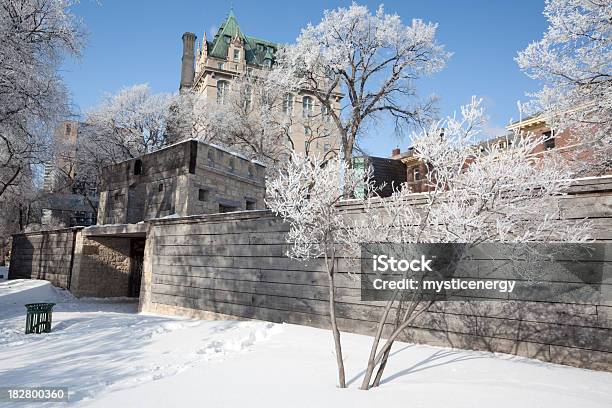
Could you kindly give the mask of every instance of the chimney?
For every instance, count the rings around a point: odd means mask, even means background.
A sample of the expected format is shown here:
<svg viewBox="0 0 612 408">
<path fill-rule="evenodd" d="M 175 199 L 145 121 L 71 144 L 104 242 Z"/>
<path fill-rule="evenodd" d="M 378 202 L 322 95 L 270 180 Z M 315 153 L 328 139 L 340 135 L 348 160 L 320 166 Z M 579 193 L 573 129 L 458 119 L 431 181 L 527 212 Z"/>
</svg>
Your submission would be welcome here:
<svg viewBox="0 0 612 408">
<path fill-rule="evenodd" d="M 401 152 L 399 147 L 397 147 L 392 150 L 392 154 L 391 157 L 393 158 L 399 156 Z"/>
<path fill-rule="evenodd" d="M 181 72 L 180 91 L 189 90 L 193 85 L 195 72 L 194 63 L 194 49 L 196 37 L 194 33 L 186 32 L 182 35 L 183 44 L 182 67 Z"/>
</svg>

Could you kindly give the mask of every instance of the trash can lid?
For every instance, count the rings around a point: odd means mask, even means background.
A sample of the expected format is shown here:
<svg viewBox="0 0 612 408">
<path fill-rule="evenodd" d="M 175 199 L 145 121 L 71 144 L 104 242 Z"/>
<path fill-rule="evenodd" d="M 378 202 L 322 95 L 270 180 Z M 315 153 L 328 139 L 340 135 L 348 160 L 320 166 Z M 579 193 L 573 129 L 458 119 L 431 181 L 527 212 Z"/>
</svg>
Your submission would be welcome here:
<svg viewBox="0 0 612 408">
<path fill-rule="evenodd" d="M 46 311 L 51 310 L 55 304 L 56 303 L 31 303 L 29 304 L 25 304 L 25 308 L 26 307 L 28 311 L 37 311 L 35 310 Z"/>
</svg>

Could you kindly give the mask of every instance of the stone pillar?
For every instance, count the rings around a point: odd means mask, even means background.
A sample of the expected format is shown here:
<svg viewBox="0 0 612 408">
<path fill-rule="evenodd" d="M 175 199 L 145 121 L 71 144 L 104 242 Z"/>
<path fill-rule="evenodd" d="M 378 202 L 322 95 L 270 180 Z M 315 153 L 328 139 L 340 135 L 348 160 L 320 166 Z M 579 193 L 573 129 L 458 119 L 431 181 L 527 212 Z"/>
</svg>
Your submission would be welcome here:
<svg viewBox="0 0 612 408">
<path fill-rule="evenodd" d="M 141 279 L 141 283 L 138 312 L 152 312 L 153 310 L 151 299 L 152 285 L 153 261 L 155 254 L 154 248 L 156 244 L 155 239 L 155 227 L 153 223 L 149 223 L 148 226 L 146 237 L 144 253 L 143 267 Z"/>
<path fill-rule="evenodd" d="M 195 57 L 194 53 L 194 49 L 196 37 L 194 33 L 186 32 L 182 35 L 183 44 L 182 65 L 180 87 L 180 91 L 182 92 L 190 89 L 193 85 L 195 73 L 194 61 Z"/>
</svg>

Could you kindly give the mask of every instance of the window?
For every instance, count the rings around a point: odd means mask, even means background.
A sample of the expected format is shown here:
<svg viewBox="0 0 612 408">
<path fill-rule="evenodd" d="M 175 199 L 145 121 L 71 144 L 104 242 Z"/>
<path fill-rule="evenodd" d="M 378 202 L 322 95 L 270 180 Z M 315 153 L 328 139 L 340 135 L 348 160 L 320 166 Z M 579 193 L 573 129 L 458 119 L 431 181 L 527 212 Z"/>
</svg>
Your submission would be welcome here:
<svg viewBox="0 0 612 408">
<path fill-rule="evenodd" d="M 555 148 L 555 139 L 554 135 L 552 131 L 548 131 L 548 132 L 543 133 L 544 139 L 543 143 L 546 150 L 550 150 Z"/>
<path fill-rule="evenodd" d="M 136 161 L 135 159 L 133 173 L 134 175 L 138 175 L 142 174 L 142 160 L 138 159 Z"/>
<path fill-rule="evenodd" d="M 305 136 L 310 136 L 312 135 L 312 131 L 310 127 L 308 126 L 304 126 L 304 132 Z"/>
<path fill-rule="evenodd" d="M 305 141 L 304 148 L 305 146 L 305 152 L 308 153 L 309 151 L 310 145 L 310 141 L 306 140 L 308 141 Z"/>
<path fill-rule="evenodd" d="M 71 125 L 72 124 L 68 123 L 66 125 L 66 135 L 69 135 L 71 131 Z"/>
<path fill-rule="evenodd" d="M 292 115 L 293 107 L 293 95 L 289 93 L 288 93 L 284 95 L 283 104 L 283 111 L 286 115 L 290 116 Z"/>
<path fill-rule="evenodd" d="M 226 44 L 229 44 L 231 40 L 231 37 L 227 35 L 225 35 L 224 38 Z"/>
<path fill-rule="evenodd" d="M 251 76 L 253 73 L 253 68 L 249 67 L 248 67 L 246 71 L 247 75 L 247 76 Z"/>
<path fill-rule="evenodd" d="M 237 210 L 237 208 L 233 206 L 229 206 L 221 204 L 219 204 L 219 213 L 224 213 L 233 212 Z"/>
<path fill-rule="evenodd" d="M 117 202 L 121 201 L 122 196 L 123 195 L 118 192 L 116 193 L 115 193 L 114 197 L 114 201 Z"/>
<path fill-rule="evenodd" d="M 325 143 L 324 146 L 323 150 L 325 151 L 323 152 L 327 152 L 331 150 L 331 144 L 327 143 Z"/>
<path fill-rule="evenodd" d="M 158 186 L 158 191 L 161 192 L 163 191 L 164 187 L 163 183 L 160 183 Z"/>
<path fill-rule="evenodd" d="M 235 160 L 232 156 L 232 158 L 230 158 L 229 163 L 230 170 L 233 171 L 235 170 Z"/>
<path fill-rule="evenodd" d="M 198 192 L 198 200 L 201 201 L 208 201 L 209 199 L 209 190 L 205 189 L 199 189 Z"/>
<path fill-rule="evenodd" d="M 420 170 L 419 168 L 415 168 L 413 171 L 413 180 L 416 181 L 420 180 Z"/>
<path fill-rule="evenodd" d="M 222 80 L 217 82 L 217 103 L 222 104 L 224 104 L 229 90 L 229 82 L 227 81 Z"/>
<path fill-rule="evenodd" d="M 235 49 L 233 53 L 233 57 L 234 61 L 235 61 L 239 60 L 240 56 L 240 51 Z"/>
<path fill-rule="evenodd" d="M 306 96 L 302 98 L 303 108 L 303 117 L 308 117 L 312 116 L 313 104 L 313 100 L 310 96 Z"/>
<path fill-rule="evenodd" d="M 321 113 L 324 121 L 328 122 L 330 119 L 331 117 L 328 106 L 322 105 L 321 108 Z"/>
<path fill-rule="evenodd" d="M 209 161 L 209 162 L 214 163 L 214 153 L 212 149 L 209 149 L 207 153 L 207 157 Z"/>
<path fill-rule="evenodd" d="M 225 68 L 225 63 L 221 62 L 218 63 L 218 68 L 222 70 L 226 69 Z"/>
<path fill-rule="evenodd" d="M 253 177 L 254 175 L 254 169 L 252 165 L 249 165 L 248 168 L 248 175 L 249 177 Z"/>
<path fill-rule="evenodd" d="M 246 210 L 255 210 L 256 204 L 256 202 L 251 200 L 246 200 L 246 204 L 245 206 Z"/>
<path fill-rule="evenodd" d="M 272 60 L 268 58 L 266 59 L 265 59 L 263 63 L 264 67 L 269 68 L 271 68 L 272 64 Z"/>
<path fill-rule="evenodd" d="M 255 46 L 257 47 L 257 51 L 261 52 L 262 51 L 264 50 L 264 45 L 259 43 Z"/>
<path fill-rule="evenodd" d="M 499 148 L 501 149 L 505 149 L 507 146 L 506 141 L 500 141 L 499 144 Z"/>
</svg>

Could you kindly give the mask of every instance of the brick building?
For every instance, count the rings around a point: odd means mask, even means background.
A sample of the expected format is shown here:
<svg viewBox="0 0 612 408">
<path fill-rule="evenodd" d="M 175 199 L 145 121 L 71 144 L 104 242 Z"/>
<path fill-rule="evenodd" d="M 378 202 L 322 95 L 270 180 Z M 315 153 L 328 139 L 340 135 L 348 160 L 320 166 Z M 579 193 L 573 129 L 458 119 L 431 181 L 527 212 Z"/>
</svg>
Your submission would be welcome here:
<svg viewBox="0 0 612 408">
<path fill-rule="evenodd" d="M 507 126 L 508 134 L 483 141 L 474 146 L 474 154 L 483 154 L 492 146 L 503 149 L 508 147 L 515 140 L 517 132 L 528 132 L 536 137 L 544 137 L 543 142 L 538 144 L 532 153 L 536 157 L 542 157 L 552 150 L 560 153 L 562 157 L 575 164 L 578 175 L 591 175 L 590 169 L 592 164 L 593 156 L 593 146 L 582 143 L 573 136 L 570 130 L 556 133 L 548 126 L 544 118 L 540 116 L 535 116 Z M 425 192 L 429 189 L 427 177 L 430 167 L 417 157 L 414 147 L 409 147 L 404 153 L 398 149 L 394 149 L 391 155 L 391 159 L 400 161 L 405 165 L 406 180 L 413 192 Z"/>
</svg>

